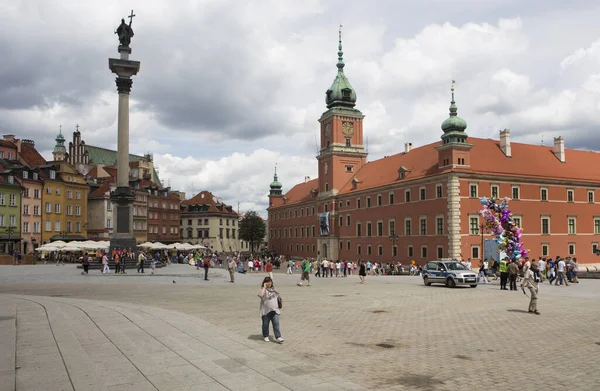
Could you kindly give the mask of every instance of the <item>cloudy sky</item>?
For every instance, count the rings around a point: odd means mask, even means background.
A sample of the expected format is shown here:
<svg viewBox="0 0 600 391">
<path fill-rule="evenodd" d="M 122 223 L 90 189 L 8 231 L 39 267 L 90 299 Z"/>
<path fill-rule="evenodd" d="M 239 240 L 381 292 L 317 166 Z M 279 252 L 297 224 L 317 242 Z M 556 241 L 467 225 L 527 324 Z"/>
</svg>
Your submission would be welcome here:
<svg viewBox="0 0 600 391">
<path fill-rule="evenodd" d="M 264 214 L 275 162 L 285 191 L 307 176 L 316 177 L 317 119 L 325 109 L 325 92 L 336 75 L 337 29 L 342 22 L 346 73 L 358 95 L 357 107 L 364 112 L 370 160 L 402 151 L 405 141 L 417 146 L 439 141 L 441 123 L 448 115 L 450 81 L 456 79 L 458 114 L 468 122 L 468 135 L 497 138 L 498 130 L 509 127 L 514 141 L 551 145 L 552 136 L 564 135 L 566 147 L 600 149 L 600 35 L 597 25 L 600 7 L 598 0 L 372 0 L 256 0 L 243 2 L 231 0 L 119 0 L 13 0 L 0 2 L 0 131 L 35 140 L 38 148 L 48 159 L 60 124 L 68 141 L 77 123 L 87 144 L 116 148 L 117 94 L 113 76 L 108 69 L 108 57 L 117 57 L 118 38 L 112 33 L 124 16 L 134 9 L 132 59 L 141 61 L 141 70 L 134 80 L 131 98 L 131 153 L 153 153 L 163 181 L 189 195 L 207 189 L 243 211 L 252 209 Z"/>
</svg>

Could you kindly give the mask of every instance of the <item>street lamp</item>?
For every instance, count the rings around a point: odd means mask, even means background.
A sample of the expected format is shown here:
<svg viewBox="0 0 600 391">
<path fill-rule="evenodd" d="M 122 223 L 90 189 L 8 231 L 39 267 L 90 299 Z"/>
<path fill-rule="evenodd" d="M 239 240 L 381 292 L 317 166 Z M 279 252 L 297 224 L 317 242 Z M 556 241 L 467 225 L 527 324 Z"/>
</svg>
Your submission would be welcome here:
<svg viewBox="0 0 600 391">
<path fill-rule="evenodd" d="M 15 231 L 15 227 L 10 226 L 6 228 L 6 232 L 8 236 L 7 252 L 10 254 L 11 252 L 11 236 Z"/>
<path fill-rule="evenodd" d="M 484 229 L 487 227 L 482 222 L 479 226 L 481 237 L 481 254 L 479 254 L 481 259 L 483 260 L 484 248 Z"/>
<path fill-rule="evenodd" d="M 395 257 L 396 253 L 395 251 L 397 242 L 399 238 L 399 235 L 392 230 L 390 235 L 389 238 L 392 242 L 393 247 L 392 248 L 392 264 L 396 263 L 395 262 Z"/>
</svg>

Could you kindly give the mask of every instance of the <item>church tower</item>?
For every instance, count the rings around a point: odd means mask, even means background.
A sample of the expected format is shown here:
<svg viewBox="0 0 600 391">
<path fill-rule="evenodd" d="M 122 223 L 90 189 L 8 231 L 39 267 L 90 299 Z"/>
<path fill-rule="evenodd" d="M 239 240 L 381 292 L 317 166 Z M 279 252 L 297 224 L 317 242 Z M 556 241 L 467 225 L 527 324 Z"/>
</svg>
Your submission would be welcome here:
<svg viewBox="0 0 600 391">
<path fill-rule="evenodd" d="M 449 117 L 442 123 L 441 128 L 444 133 L 441 137 L 443 143 L 436 148 L 438 151 L 438 165 L 441 169 L 454 167 L 466 169 L 470 168 L 470 150 L 473 145 L 467 142 L 468 136 L 466 132 L 467 124 L 465 120 L 457 116 L 457 108 L 454 96 L 454 80 L 451 89 L 452 96 L 449 110 Z"/>
<path fill-rule="evenodd" d="M 64 143 L 65 143 L 65 139 L 63 135 L 62 134 L 62 127 L 60 127 L 59 133 L 56 137 L 55 142 L 56 140 L 56 144 L 53 151 L 53 157 L 54 161 L 62 161 L 66 160 L 66 149 Z"/>
<path fill-rule="evenodd" d="M 353 176 L 366 162 L 366 154 L 363 143 L 363 120 L 364 116 L 359 110 L 354 108 L 357 98 L 356 93 L 344 73 L 345 64 L 343 58 L 341 30 L 340 25 L 338 51 L 337 74 L 331 86 L 326 92 L 326 110 L 319 119 L 320 127 L 320 151 L 318 157 L 319 198 L 334 196 Z"/>
</svg>

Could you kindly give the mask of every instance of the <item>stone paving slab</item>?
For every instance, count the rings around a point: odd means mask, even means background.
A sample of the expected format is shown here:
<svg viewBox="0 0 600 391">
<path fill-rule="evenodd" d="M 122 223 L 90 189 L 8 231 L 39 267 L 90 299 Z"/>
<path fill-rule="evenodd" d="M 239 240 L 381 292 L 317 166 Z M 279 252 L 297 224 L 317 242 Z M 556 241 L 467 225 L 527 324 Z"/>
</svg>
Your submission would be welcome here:
<svg viewBox="0 0 600 391">
<path fill-rule="evenodd" d="M 255 349 L 257 341 L 248 341 L 193 316 L 158 308 L 111 302 L 76 299 L 9 295 L 0 295 L 1 315 L 13 323 L 13 328 L 7 327 L 1 329 L 0 340 L 7 351 L 16 352 L 17 370 L 14 358 L 4 360 L 0 380 L 4 390 L 128 390 L 300 390 L 315 385 L 322 389 L 363 389 L 348 382 L 349 387 L 341 387 L 326 379 L 311 374 L 309 362 L 297 367 L 290 363 Z M 43 350 L 35 353 L 33 346 L 42 346 Z"/>
<path fill-rule="evenodd" d="M 62 335 L 54 328 L 58 341 L 68 339 L 63 348 L 75 355 L 85 353 L 94 366 L 110 364 L 96 358 L 111 357 L 115 360 L 127 359 L 153 384 L 150 389 L 236 389 L 240 379 L 255 379 L 257 388 L 280 387 L 297 390 L 333 390 L 356 389 L 391 390 L 501 390 L 522 389 L 525 383 L 532 389 L 557 390 L 597 390 L 600 374 L 595 363 L 600 362 L 600 281 L 588 280 L 565 287 L 542 285 L 540 289 L 540 317 L 526 313 L 528 299 L 520 292 L 500 291 L 498 281 L 475 288 L 448 289 L 442 286 L 425 287 L 419 277 L 367 277 L 366 284 L 358 284 L 356 276 L 345 278 L 313 279 L 312 287 L 297 287 L 298 275 L 275 274 L 276 287 L 284 297 L 281 323 L 286 342 L 282 345 L 262 342 L 256 293 L 265 274 L 240 275 L 232 285 L 223 270 L 212 270 L 209 283 L 193 276 L 177 279 L 167 276 L 146 276 L 135 278 L 96 275 L 84 276 L 54 267 L 29 275 L 17 267 L 0 270 L 0 293 L 12 293 L 10 304 L 29 318 L 21 332 L 30 339 L 16 344 L 29 357 L 37 346 L 45 354 L 54 352 L 54 342 L 45 335 L 36 336 L 35 328 L 48 327 L 48 321 L 38 309 L 16 304 L 25 299 L 37 300 L 49 309 L 51 322 L 69 325 L 72 334 Z M 139 378 L 124 379 L 129 383 L 108 385 L 94 370 L 92 376 L 106 388 L 144 387 Z M 172 367 L 194 365 L 201 373 L 171 375 Z M 209 376 L 213 381 L 190 386 L 189 377 Z M 65 360 L 68 366 L 80 371 L 82 366 Z M 79 343 L 73 345 L 73 334 Z M 60 317 L 71 319 L 66 324 Z M 157 387 L 159 379 L 167 379 Z"/>
</svg>

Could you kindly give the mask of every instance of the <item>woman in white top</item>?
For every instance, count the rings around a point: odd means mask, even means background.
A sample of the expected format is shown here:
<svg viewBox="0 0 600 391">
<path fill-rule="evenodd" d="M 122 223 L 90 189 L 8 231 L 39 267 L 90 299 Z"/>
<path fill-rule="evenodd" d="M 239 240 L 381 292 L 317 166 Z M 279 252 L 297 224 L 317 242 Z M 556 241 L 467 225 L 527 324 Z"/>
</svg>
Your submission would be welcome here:
<svg viewBox="0 0 600 391">
<path fill-rule="evenodd" d="M 272 279 L 269 277 L 265 277 L 263 281 L 262 286 L 258 293 L 258 297 L 261 299 L 260 306 L 260 313 L 262 320 L 262 334 L 265 342 L 269 342 L 269 323 L 272 323 L 276 342 L 281 343 L 285 340 L 281 336 L 279 321 L 280 316 L 279 299 L 280 297 L 278 292 L 274 288 Z"/>
</svg>

